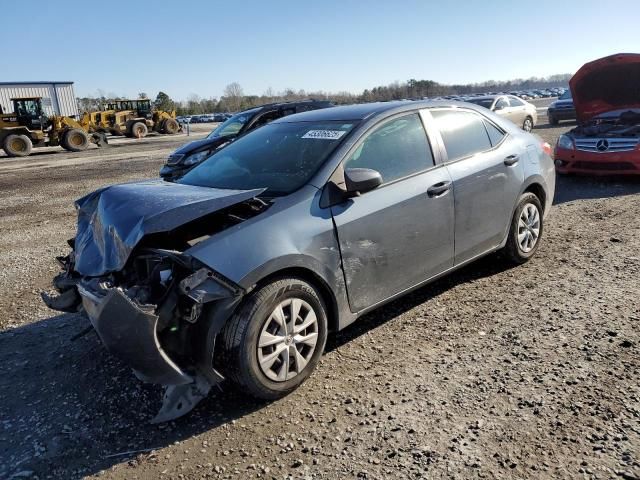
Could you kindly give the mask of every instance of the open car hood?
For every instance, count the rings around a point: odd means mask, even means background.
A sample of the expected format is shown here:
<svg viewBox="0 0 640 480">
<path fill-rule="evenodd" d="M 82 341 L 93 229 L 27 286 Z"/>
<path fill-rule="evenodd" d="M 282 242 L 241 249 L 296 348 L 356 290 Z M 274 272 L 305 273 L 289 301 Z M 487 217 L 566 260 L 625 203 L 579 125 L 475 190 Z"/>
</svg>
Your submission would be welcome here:
<svg viewBox="0 0 640 480">
<path fill-rule="evenodd" d="M 587 63 L 581 67 L 569 81 L 578 120 L 584 122 L 603 113 L 614 110 L 640 108 L 640 54 L 616 54 Z"/>
<path fill-rule="evenodd" d="M 98 276 L 120 270 L 124 267 L 132 251 L 145 235 L 168 232 L 204 216 L 250 199 L 262 193 L 265 189 L 243 190 L 227 190 L 179 184 L 158 180 L 108 186 L 95 191 L 76 201 L 76 208 L 78 212 L 78 224 L 74 247 L 75 255 L 75 263 L 74 270 L 84 276 Z"/>
</svg>

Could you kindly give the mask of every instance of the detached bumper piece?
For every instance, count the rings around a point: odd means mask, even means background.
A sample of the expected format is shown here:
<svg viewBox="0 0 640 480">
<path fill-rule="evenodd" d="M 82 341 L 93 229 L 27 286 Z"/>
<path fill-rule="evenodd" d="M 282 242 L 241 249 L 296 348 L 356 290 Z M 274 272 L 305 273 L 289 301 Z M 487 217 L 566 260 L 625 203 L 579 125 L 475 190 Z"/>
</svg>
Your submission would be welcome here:
<svg viewBox="0 0 640 480">
<path fill-rule="evenodd" d="M 78 284 L 78 291 L 82 298 L 83 307 L 100 338 L 109 351 L 120 358 L 132 368 L 139 379 L 146 382 L 167 385 L 182 385 L 194 382 L 194 378 L 185 372 L 169 358 L 160 345 L 156 333 L 158 318 L 154 313 L 154 306 L 145 308 L 136 304 L 125 295 L 123 291 L 117 288 L 107 289 L 102 297 Z"/>
</svg>

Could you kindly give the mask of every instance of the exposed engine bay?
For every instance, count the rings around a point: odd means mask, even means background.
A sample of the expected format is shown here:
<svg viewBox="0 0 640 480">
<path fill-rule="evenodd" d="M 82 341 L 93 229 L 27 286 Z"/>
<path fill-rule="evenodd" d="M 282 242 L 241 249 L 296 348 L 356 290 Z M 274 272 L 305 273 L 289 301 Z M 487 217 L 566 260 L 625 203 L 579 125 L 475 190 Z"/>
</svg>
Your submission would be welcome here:
<svg viewBox="0 0 640 480">
<path fill-rule="evenodd" d="M 615 115 L 603 115 L 595 117 L 572 129 L 569 133 L 577 137 L 597 137 L 601 138 L 614 137 L 640 137 L 640 110 L 627 110 Z"/>
<path fill-rule="evenodd" d="M 189 193 L 188 212 L 173 213 L 185 208 L 184 198 L 172 198 L 172 210 L 162 212 L 161 222 L 157 221 L 158 205 L 130 206 L 128 213 L 115 216 L 108 206 L 101 206 L 102 191 L 87 201 L 87 197 L 78 201 L 78 232 L 76 238 L 68 242 L 72 250 L 68 256 L 58 258 L 63 270 L 53 281 L 58 296 L 41 295 L 50 308 L 66 312 L 81 312 L 86 315 L 106 348 L 125 361 L 142 381 L 166 385 L 162 409 L 152 421 L 156 423 L 171 420 L 187 413 L 223 378 L 214 364 L 215 337 L 246 292 L 240 287 L 184 252 L 194 245 L 221 231 L 254 217 L 269 207 L 269 202 L 256 197 L 254 191 L 227 193 L 214 198 L 195 198 Z M 141 208 L 149 209 L 150 215 L 141 215 Z"/>
</svg>

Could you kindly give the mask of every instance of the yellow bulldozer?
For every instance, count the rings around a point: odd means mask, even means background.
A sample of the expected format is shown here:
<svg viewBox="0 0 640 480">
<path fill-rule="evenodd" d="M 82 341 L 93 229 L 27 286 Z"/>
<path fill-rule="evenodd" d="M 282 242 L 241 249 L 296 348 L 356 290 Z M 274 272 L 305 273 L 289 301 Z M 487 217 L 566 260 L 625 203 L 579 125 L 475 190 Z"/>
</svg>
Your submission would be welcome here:
<svg viewBox="0 0 640 480">
<path fill-rule="evenodd" d="M 69 151 L 76 152 L 85 150 L 91 142 L 101 147 L 107 143 L 105 136 L 97 132 L 90 134 L 87 127 L 83 125 L 72 117 L 55 115 L 47 116 L 43 113 L 41 97 L 12 98 L 13 113 L 4 113 L 0 106 L 0 145 L 8 156 L 15 157 L 28 156 L 34 147 L 55 146 L 59 145 Z"/>
<path fill-rule="evenodd" d="M 170 134 L 178 133 L 181 128 L 175 117 L 175 111 L 169 112 L 157 110 L 152 110 L 150 99 L 139 99 L 135 100 L 117 100 L 109 103 L 99 112 L 84 113 L 81 122 L 91 131 L 107 133 L 114 135 L 123 135 L 134 138 L 141 138 L 146 136 L 150 130 L 161 133 Z"/>
</svg>

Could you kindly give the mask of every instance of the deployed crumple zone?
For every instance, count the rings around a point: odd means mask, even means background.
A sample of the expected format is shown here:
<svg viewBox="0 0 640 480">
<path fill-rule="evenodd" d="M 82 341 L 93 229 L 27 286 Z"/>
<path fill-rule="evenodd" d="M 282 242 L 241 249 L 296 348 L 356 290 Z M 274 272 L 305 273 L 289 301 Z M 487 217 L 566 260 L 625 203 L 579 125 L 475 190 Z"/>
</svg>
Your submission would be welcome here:
<svg viewBox="0 0 640 480">
<path fill-rule="evenodd" d="M 165 385 L 167 389 L 161 410 L 154 422 L 167 421 L 187 413 L 209 392 L 210 387 L 224 378 L 213 366 L 213 352 L 208 352 L 206 343 L 194 344 L 195 340 L 215 335 L 222 325 L 215 315 L 202 314 L 205 303 L 218 302 L 216 312 L 224 312 L 236 305 L 245 291 L 183 252 L 208 236 L 248 219 L 266 209 L 270 204 L 256 198 L 263 190 L 227 191 L 178 185 L 158 181 L 109 186 L 77 200 L 78 228 L 76 239 L 69 242 L 73 249 L 70 255 L 59 259 L 64 270 L 53 281 L 60 295 L 54 298 L 43 293 L 43 299 L 50 308 L 68 312 L 81 311 L 87 315 L 105 346 L 132 367 L 137 377 L 143 381 Z"/>
</svg>

